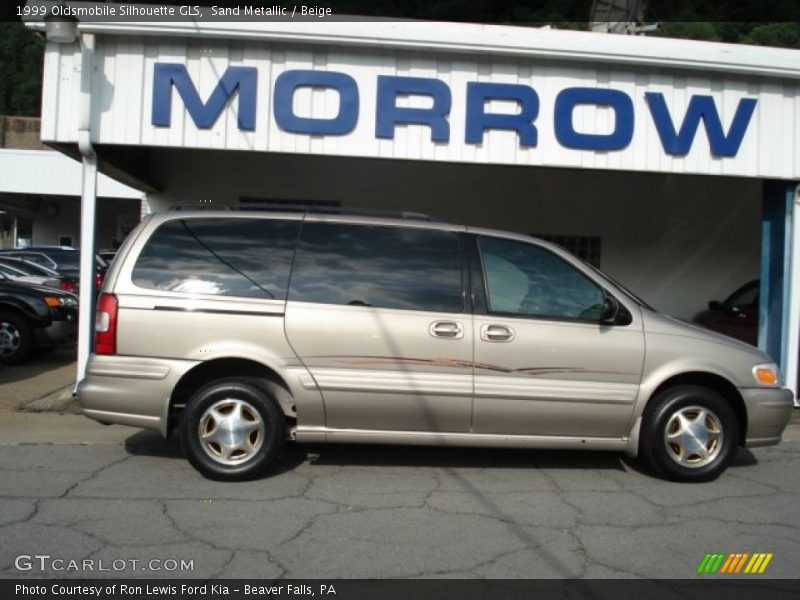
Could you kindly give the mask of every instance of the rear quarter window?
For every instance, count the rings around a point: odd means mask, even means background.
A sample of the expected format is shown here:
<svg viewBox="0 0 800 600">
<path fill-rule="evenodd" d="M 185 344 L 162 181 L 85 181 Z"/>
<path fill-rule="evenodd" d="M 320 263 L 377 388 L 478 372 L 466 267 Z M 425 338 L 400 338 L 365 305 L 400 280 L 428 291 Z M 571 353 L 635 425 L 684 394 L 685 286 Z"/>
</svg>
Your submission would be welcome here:
<svg viewBox="0 0 800 600">
<path fill-rule="evenodd" d="M 298 222 L 257 219 L 203 219 L 180 219 L 168 221 L 159 226 L 146 243 L 133 269 L 132 282 L 140 287 L 171 292 L 285 300 L 291 265 L 299 229 Z"/>
</svg>

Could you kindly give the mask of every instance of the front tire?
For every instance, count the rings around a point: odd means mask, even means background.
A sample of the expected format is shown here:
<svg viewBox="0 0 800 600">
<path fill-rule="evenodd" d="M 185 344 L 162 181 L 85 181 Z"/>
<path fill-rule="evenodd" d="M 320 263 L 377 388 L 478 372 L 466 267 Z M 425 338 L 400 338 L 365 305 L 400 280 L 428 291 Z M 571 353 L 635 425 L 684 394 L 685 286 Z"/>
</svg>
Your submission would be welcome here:
<svg viewBox="0 0 800 600">
<path fill-rule="evenodd" d="M 739 437 L 739 423 L 728 401 L 716 391 L 700 386 L 686 385 L 667 389 L 657 395 L 645 411 L 641 441 L 643 456 L 654 469 L 669 479 L 690 482 L 707 481 L 717 478 L 726 468 L 737 448 Z"/>
<path fill-rule="evenodd" d="M 180 426 L 180 438 L 183 451 L 192 465 L 205 476 L 212 479 L 233 481 L 250 479 L 264 472 L 278 455 L 285 441 L 285 418 L 275 399 L 255 381 L 242 378 L 230 378 L 211 382 L 194 393 L 181 415 Z"/>
<path fill-rule="evenodd" d="M 13 365 L 21 363 L 29 357 L 34 347 L 33 331 L 29 323 L 24 317 L 10 313 L 0 313 L 0 364 Z"/>
</svg>

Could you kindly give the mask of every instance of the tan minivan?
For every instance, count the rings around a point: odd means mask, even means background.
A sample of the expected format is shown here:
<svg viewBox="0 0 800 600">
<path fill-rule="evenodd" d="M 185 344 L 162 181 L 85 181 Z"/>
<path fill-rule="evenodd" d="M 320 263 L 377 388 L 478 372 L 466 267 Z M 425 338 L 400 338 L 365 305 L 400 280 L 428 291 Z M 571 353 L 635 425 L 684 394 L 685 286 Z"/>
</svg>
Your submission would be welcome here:
<svg viewBox="0 0 800 600">
<path fill-rule="evenodd" d="M 523 235 L 434 222 L 416 216 L 388 218 L 334 212 L 171 211 L 147 217 L 125 242 L 107 276 L 98 302 L 95 350 L 77 390 L 84 414 L 101 422 L 126 424 L 159 430 L 165 436 L 177 430 L 189 461 L 207 477 L 234 480 L 256 476 L 276 458 L 286 440 L 623 451 L 643 455 L 660 474 L 676 480 L 706 480 L 721 474 L 737 447 L 778 444 L 794 402 L 771 358 L 750 346 L 662 315 L 602 273 L 554 245 Z"/>
</svg>

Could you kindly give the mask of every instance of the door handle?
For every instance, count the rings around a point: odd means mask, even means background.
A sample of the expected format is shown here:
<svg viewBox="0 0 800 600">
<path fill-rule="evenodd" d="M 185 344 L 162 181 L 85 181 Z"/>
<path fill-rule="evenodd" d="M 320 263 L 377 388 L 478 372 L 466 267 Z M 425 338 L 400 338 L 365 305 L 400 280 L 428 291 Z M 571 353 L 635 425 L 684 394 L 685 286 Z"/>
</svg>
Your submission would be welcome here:
<svg viewBox="0 0 800 600">
<path fill-rule="evenodd" d="M 481 326 L 480 333 L 481 340 L 491 342 L 509 342 L 513 340 L 515 336 L 514 330 L 510 326 L 499 324 L 485 324 Z"/>
<path fill-rule="evenodd" d="M 432 323 L 429 328 L 429 332 L 433 337 L 449 339 L 459 339 L 463 338 L 464 330 L 462 323 L 451 321 L 437 321 Z"/>
</svg>

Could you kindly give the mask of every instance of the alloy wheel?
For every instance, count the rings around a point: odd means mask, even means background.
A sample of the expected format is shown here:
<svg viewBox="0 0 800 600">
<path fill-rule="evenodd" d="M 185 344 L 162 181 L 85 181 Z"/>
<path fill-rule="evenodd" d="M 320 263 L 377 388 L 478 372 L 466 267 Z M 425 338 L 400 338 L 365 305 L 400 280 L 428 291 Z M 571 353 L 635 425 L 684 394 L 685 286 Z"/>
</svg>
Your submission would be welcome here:
<svg viewBox="0 0 800 600">
<path fill-rule="evenodd" d="M 259 413 L 254 406 L 243 400 L 235 398 L 226 398 L 216 402 L 206 410 L 200 418 L 198 433 L 201 446 L 208 456 L 217 462 L 229 466 L 239 465 L 247 461 L 257 454 L 264 442 L 266 429 Z"/>
<path fill-rule="evenodd" d="M 720 418 L 710 409 L 699 406 L 688 406 L 678 410 L 669 417 L 664 433 L 664 441 L 668 454 L 672 460 L 682 466 L 690 468 L 698 468 L 707 465 L 716 459 L 722 449 L 723 441 L 723 430 Z"/>
<path fill-rule="evenodd" d="M 20 347 L 21 339 L 21 334 L 18 328 L 14 324 L 4 321 L 0 323 L 0 356 L 10 356 L 16 353 Z"/>
</svg>

